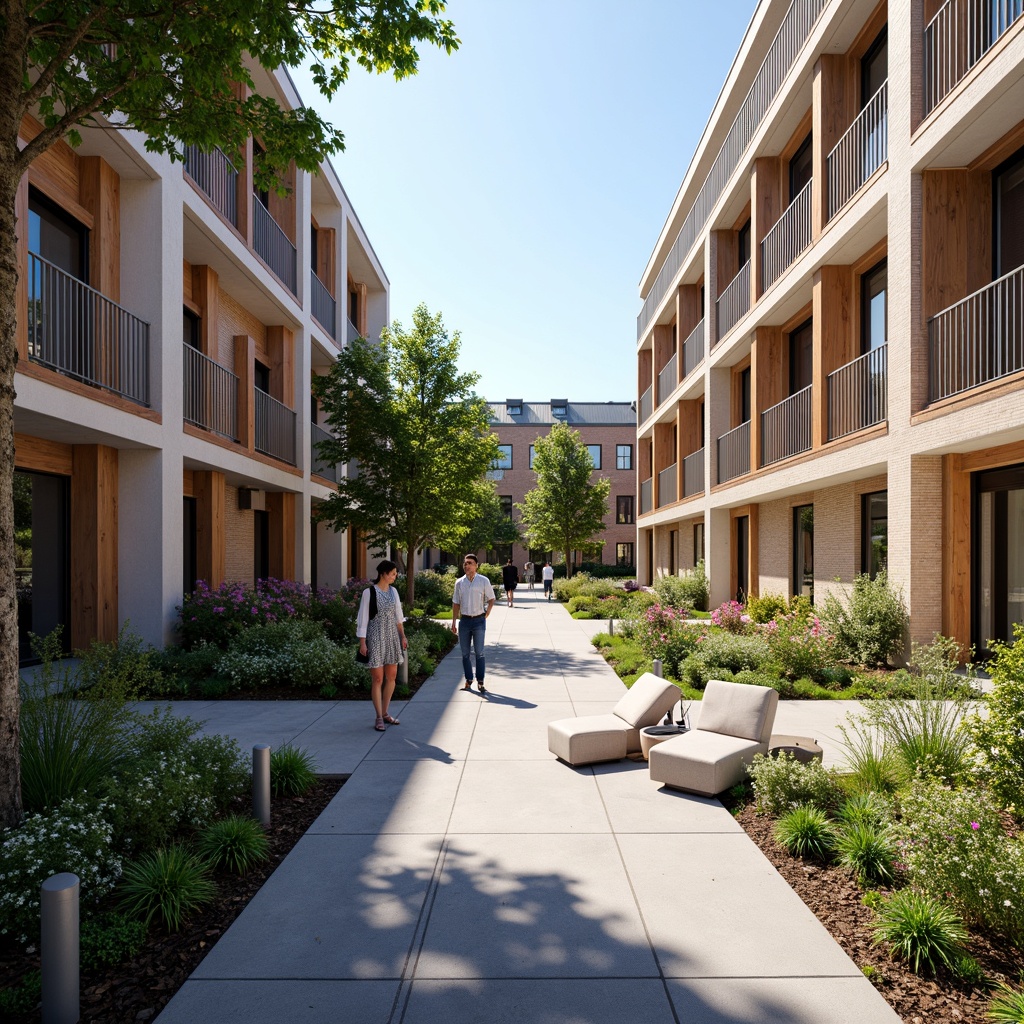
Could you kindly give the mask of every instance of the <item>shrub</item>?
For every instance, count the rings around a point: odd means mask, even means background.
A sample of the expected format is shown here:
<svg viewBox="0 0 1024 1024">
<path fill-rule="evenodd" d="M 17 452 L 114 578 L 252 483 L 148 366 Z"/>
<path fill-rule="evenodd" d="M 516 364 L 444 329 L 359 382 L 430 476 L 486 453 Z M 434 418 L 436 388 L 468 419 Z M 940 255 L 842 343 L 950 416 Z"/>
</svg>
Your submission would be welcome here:
<svg viewBox="0 0 1024 1024">
<path fill-rule="evenodd" d="M 121 862 L 112 845 L 113 831 L 105 817 L 103 804 L 91 805 L 82 800 L 72 798 L 46 813 L 28 815 L 20 826 L 0 832 L 0 880 L 0 935 L 8 935 L 22 943 L 34 941 L 39 934 L 40 887 L 47 878 L 60 872 L 71 872 L 79 876 L 82 903 L 96 902 L 113 887 L 121 873 Z"/>
<path fill-rule="evenodd" d="M 269 859 L 269 843 L 261 825 L 255 819 L 233 814 L 207 826 L 198 837 L 196 846 L 198 854 L 214 868 L 223 868 L 243 876 L 255 865 Z"/>
<path fill-rule="evenodd" d="M 430 639 L 425 633 L 407 633 L 407 642 L 408 646 L 405 655 L 408 662 L 408 673 L 410 678 L 421 675 L 432 673 L 435 667 L 435 660 L 431 657 L 430 644 Z"/>
<path fill-rule="evenodd" d="M 408 619 L 404 626 L 406 636 L 410 638 L 414 635 L 421 635 L 426 639 L 427 649 L 435 658 L 440 658 L 453 648 L 457 642 L 453 636 L 449 627 L 441 624 L 429 618 Z"/>
<path fill-rule="evenodd" d="M 594 579 L 588 573 L 580 572 L 570 579 L 560 579 L 555 581 L 553 585 L 553 592 L 556 599 L 562 602 L 567 602 L 576 597 L 585 597 L 600 598 L 613 596 L 619 592 L 614 582 L 603 579 Z"/>
<path fill-rule="evenodd" d="M 131 631 L 127 619 L 120 629 L 117 640 L 110 642 L 92 641 L 88 649 L 80 653 L 79 680 L 80 692 L 86 692 L 90 697 L 107 696 L 116 699 L 135 699 L 154 692 L 160 693 L 165 685 L 157 650 Z"/>
<path fill-rule="evenodd" d="M 826 814 L 818 808 L 811 805 L 803 805 L 792 809 L 782 816 L 776 823 L 773 836 L 791 855 L 827 861 L 833 852 L 836 840 L 836 833 Z"/>
<path fill-rule="evenodd" d="M 901 771 L 899 762 L 891 750 L 887 748 L 880 733 L 865 719 L 848 715 L 847 724 L 840 723 L 838 727 L 843 737 L 842 744 L 846 750 L 845 764 L 852 786 L 864 793 L 892 793 L 898 788 Z"/>
<path fill-rule="evenodd" d="M 298 796 L 307 791 L 316 781 L 316 770 L 318 765 L 314 757 L 306 750 L 287 744 L 271 752 L 270 766 L 272 795 L 277 796 Z"/>
<path fill-rule="evenodd" d="M 0 990 L 0 1015 L 5 1019 L 10 1016 L 31 1014 L 40 1005 L 42 990 L 41 972 L 37 970 L 30 970 L 23 975 L 17 985 Z"/>
<path fill-rule="evenodd" d="M 178 931 L 189 914 L 212 901 L 216 894 L 216 887 L 208 876 L 208 867 L 178 844 L 146 855 L 141 860 L 126 867 L 121 888 L 121 900 L 127 911 L 149 925 L 155 917 L 170 931 Z"/>
<path fill-rule="evenodd" d="M 777 617 L 786 615 L 788 611 L 788 603 L 785 596 L 770 593 L 754 597 L 750 597 L 747 602 L 747 613 L 753 622 L 761 624 L 769 623 Z"/>
<path fill-rule="evenodd" d="M 117 965 L 133 957 L 142 949 L 146 939 L 147 927 L 145 923 L 114 911 L 109 911 L 102 914 L 82 917 L 80 928 L 80 947 L 81 967 L 90 970 Z"/>
<path fill-rule="evenodd" d="M 782 751 L 777 758 L 761 754 L 755 755 L 747 770 L 752 780 L 758 813 L 778 816 L 800 805 L 811 805 L 826 811 L 836 804 L 838 793 L 838 786 L 834 772 L 824 767 L 821 761 L 814 759 L 806 763 L 798 762 L 790 752 Z"/>
<path fill-rule="evenodd" d="M 833 663 L 835 655 L 833 639 L 822 627 L 818 618 L 802 619 L 795 615 L 785 615 L 771 621 L 764 626 L 762 631 L 767 640 L 773 659 L 790 679 L 809 677 L 815 679 L 823 678 L 825 670 Z"/>
<path fill-rule="evenodd" d="M 978 789 L 952 790 L 932 781 L 917 781 L 901 798 L 901 818 L 894 827 L 896 842 L 909 882 L 924 893 L 948 900 L 969 923 L 977 923 L 1000 933 L 1017 943 L 1024 942 L 1024 841 L 1008 838 L 1002 827 L 999 810 L 990 797 Z"/>
<path fill-rule="evenodd" d="M 731 633 L 745 633 L 750 622 L 750 618 L 744 614 L 743 606 L 738 602 L 734 600 L 722 603 L 718 608 L 711 612 L 711 619 L 714 624 Z"/>
<path fill-rule="evenodd" d="M 155 656 L 155 661 L 160 671 L 160 680 L 159 689 L 151 688 L 147 696 L 154 698 L 172 695 L 176 693 L 187 694 L 201 682 L 216 677 L 217 666 L 224 653 L 218 647 L 204 640 L 190 650 L 177 646 L 170 646 Z"/>
<path fill-rule="evenodd" d="M 873 930 L 875 943 L 887 942 L 891 945 L 893 955 L 908 962 L 915 973 L 921 973 L 923 969 L 933 974 L 941 965 L 951 969 L 963 952 L 963 944 L 967 939 L 967 933 L 961 921 L 953 911 L 938 901 L 910 889 L 898 890 L 882 904 Z"/>
<path fill-rule="evenodd" d="M 879 827 L 886 826 L 892 821 L 893 813 L 891 803 L 878 792 L 864 792 L 853 794 L 845 799 L 837 811 L 836 817 L 843 826 L 851 826 L 859 824 L 867 824 Z"/>
<path fill-rule="evenodd" d="M 708 596 L 707 581 L 704 571 L 704 563 L 700 562 L 695 568 L 682 575 L 665 575 L 657 578 L 653 585 L 653 590 L 661 603 L 679 609 L 693 610 L 691 609 L 707 610 Z"/>
<path fill-rule="evenodd" d="M 287 621 L 250 627 L 233 640 L 217 665 L 218 674 L 230 678 L 237 688 L 258 688 L 275 684 L 305 688 L 315 688 L 329 682 L 344 681 L 346 662 L 342 649 L 327 638 L 319 624 L 306 621 Z"/>
<path fill-rule="evenodd" d="M 987 1014 L 988 1018 L 1001 1024 L 1024 1024 L 1024 991 L 1015 990 L 1000 982 L 997 988 L 997 993 L 991 1002 Z"/>
<path fill-rule="evenodd" d="M 633 637 L 639 646 L 648 657 L 664 659 L 669 641 L 680 628 L 685 614 L 667 605 L 655 604 L 645 610 L 634 625 Z"/>
<path fill-rule="evenodd" d="M 1000 643 L 993 644 L 994 656 L 987 667 L 994 684 L 987 700 L 988 718 L 975 715 L 966 720 L 964 727 L 976 745 L 983 777 L 1011 811 L 1019 816 L 1024 814 L 1024 733 L 1020 725 L 1024 720 L 1024 625 L 1014 624 L 1014 642 L 1011 646 Z"/>
<path fill-rule="evenodd" d="M 840 864 L 856 877 L 860 884 L 891 881 L 894 875 L 893 864 L 897 852 L 889 830 L 870 821 L 858 821 L 847 824 L 837 831 L 835 849 Z"/>
<path fill-rule="evenodd" d="M 827 594 L 823 602 L 822 618 L 835 638 L 839 655 L 848 661 L 871 666 L 887 664 L 888 660 L 902 651 L 904 634 L 909 618 L 903 596 L 890 586 L 885 571 L 880 571 L 874 580 L 867 574 L 856 575 L 846 606 L 833 594 Z"/>
<path fill-rule="evenodd" d="M 425 570 L 415 573 L 415 596 L 416 606 L 425 609 L 429 616 L 445 610 L 450 610 L 457 576 L 455 572 Z"/>
<path fill-rule="evenodd" d="M 578 595 L 571 598 L 568 602 L 567 608 L 570 614 L 582 611 L 587 612 L 594 612 L 600 603 L 600 599 L 585 595 Z"/>
<path fill-rule="evenodd" d="M 723 678 L 724 672 L 735 673 L 747 670 L 760 670 L 770 662 L 770 651 L 765 637 L 755 634 L 745 635 L 733 634 L 720 630 L 707 630 L 699 633 L 695 639 L 694 653 L 680 666 L 683 677 L 694 686 L 702 689 L 710 678 Z"/>
</svg>

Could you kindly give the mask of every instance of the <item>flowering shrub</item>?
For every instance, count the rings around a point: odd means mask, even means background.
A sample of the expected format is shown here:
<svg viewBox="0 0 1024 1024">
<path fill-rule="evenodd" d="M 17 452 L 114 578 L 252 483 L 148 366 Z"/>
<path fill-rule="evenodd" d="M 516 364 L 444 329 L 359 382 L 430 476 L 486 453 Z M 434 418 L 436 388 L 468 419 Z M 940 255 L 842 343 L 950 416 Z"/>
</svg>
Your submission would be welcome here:
<svg viewBox="0 0 1024 1024">
<path fill-rule="evenodd" d="M 845 659 L 856 663 L 870 666 L 886 664 L 889 658 L 901 652 L 903 648 L 903 636 L 909 617 L 902 594 L 889 585 L 887 574 L 883 570 L 873 579 L 867 574 L 856 575 L 845 605 L 833 594 L 827 594 L 822 605 L 822 615 L 836 639 L 839 654 Z"/>
<path fill-rule="evenodd" d="M 716 678 L 732 679 L 733 674 L 749 670 L 756 671 L 767 665 L 771 659 L 771 653 L 765 637 L 760 634 L 738 634 L 717 630 L 706 630 L 696 634 L 693 652 L 680 667 L 680 675 L 695 688 L 703 689 L 709 679 Z"/>
<path fill-rule="evenodd" d="M 352 682 L 354 677 L 343 650 L 325 636 L 319 623 L 287 621 L 262 624 L 246 630 L 231 642 L 226 652 L 217 663 L 217 674 L 232 680 L 236 688 L 256 688 L 277 684 L 286 686 L 309 687 Z"/>
<path fill-rule="evenodd" d="M 773 659 L 789 679 L 809 677 L 818 681 L 834 661 L 834 644 L 831 636 L 816 617 L 804 619 L 792 614 L 778 617 L 762 626 L 762 633 L 767 638 Z"/>
<path fill-rule="evenodd" d="M 718 608 L 711 612 L 711 619 L 714 624 L 732 633 L 744 633 L 751 621 L 749 616 L 745 615 L 743 607 L 739 602 L 734 600 L 722 603 Z"/>
<path fill-rule="evenodd" d="M 758 596 L 752 596 L 748 598 L 746 610 L 753 622 L 763 624 L 770 622 L 778 616 L 787 614 L 788 603 L 786 598 L 779 594 L 768 593 Z"/>
<path fill-rule="evenodd" d="M 677 610 L 669 606 L 655 603 L 642 612 L 634 628 L 634 638 L 646 656 L 663 660 L 669 643 L 685 618 L 685 611 Z"/>
<path fill-rule="evenodd" d="M 695 567 L 682 575 L 664 575 L 655 580 L 653 588 L 661 602 L 681 609 L 706 611 L 708 606 L 708 583 L 704 567 L 704 562 L 700 560 Z"/>
<path fill-rule="evenodd" d="M 105 818 L 103 804 L 89 806 L 84 800 L 70 799 L 45 814 L 29 815 L 20 826 L 0 832 L 0 935 L 6 935 L 25 945 L 38 939 L 40 916 L 40 887 L 48 877 L 61 872 L 72 872 L 80 878 L 82 902 L 95 902 L 112 889 L 121 874 L 122 864 L 112 847 L 113 829 Z"/>
<path fill-rule="evenodd" d="M 777 758 L 757 753 L 746 770 L 752 780 L 758 813 L 779 816 L 801 805 L 812 805 L 822 810 L 829 810 L 837 804 L 840 792 L 835 771 L 825 768 L 820 760 L 814 759 L 806 763 L 799 762 L 791 753 L 783 750 Z"/>
<path fill-rule="evenodd" d="M 998 807 L 984 792 L 975 788 L 954 791 L 933 781 L 918 781 L 901 798 L 901 819 L 894 828 L 900 864 L 913 887 L 952 904 L 967 921 L 989 927 L 1018 943 L 1024 942 L 1024 841 L 1009 838 L 1002 827 Z"/>
</svg>

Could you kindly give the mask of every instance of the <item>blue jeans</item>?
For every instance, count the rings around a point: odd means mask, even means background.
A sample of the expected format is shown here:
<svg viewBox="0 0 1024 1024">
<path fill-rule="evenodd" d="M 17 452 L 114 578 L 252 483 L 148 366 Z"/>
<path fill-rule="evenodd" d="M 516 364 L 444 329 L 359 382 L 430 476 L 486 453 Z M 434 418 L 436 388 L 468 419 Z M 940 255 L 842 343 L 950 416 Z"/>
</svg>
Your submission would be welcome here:
<svg viewBox="0 0 1024 1024">
<path fill-rule="evenodd" d="M 484 615 L 476 618 L 467 619 L 462 617 L 459 621 L 459 639 L 463 662 L 464 678 L 468 681 L 473 680 L 473 662 L 470 655 L 470 646 L 472 641 L 475 648 L 475 665 L 477 682 L 483 682 L 485 675 L 485 666 L 484 647 L 486 627 L 486 619 Z"/>
</svg>

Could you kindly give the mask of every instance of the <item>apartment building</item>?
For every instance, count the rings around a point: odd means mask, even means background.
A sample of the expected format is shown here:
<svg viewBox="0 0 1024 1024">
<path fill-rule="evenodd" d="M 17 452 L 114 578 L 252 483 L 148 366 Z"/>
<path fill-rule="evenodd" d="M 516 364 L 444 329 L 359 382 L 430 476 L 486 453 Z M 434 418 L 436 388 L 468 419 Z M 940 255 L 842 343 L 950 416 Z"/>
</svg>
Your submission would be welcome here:
<svg viewBox="0 0 1024 1024">
<path fill-rule="evenodd" d="M 186 149 L 184 165 L 146 151 L 141 136 L 100 127 L 84 129 L 80 148 L 57 145 L 33 164 L 19 190 L 19 359 L 15 418 L 19 543 L 19 620 L 24 654 L 28 630 L 43 634 L 60 624 L 70 648 L 114 638 L 123 622 L 155 644 L 169 641 L 176 606 L 198 580 L 248 582 L 271 576 L 334 586 L 365 569 L 365 552 L 352 538 L 312 523 L 313 508 L 335 488 L 334 468 L 319 463 L 313 446 L 326 431 L 310 393 L 312 376 L 324 372 L 353 336 L 376 336 L 388 319 L 388 281 L 334 169 L 326 162 L 314 176 L 291 168 L 286 197 L 253 189 L 254 139 L 238 155 Z M 302 104 L 288 75 L 253 69 L 257 88 L 293 108 Z M 28 139 L 40 128 L 26 117 L 21 132 Z"/>
<path fill-rule="evenodd" d="M 982 651 L 1024 619 L 1024 8 L 1020 0 L 761 0 L 641 279 L 636 351 L 638 371 L 639 570 L 642 580 L 682 570 L 704 557 L 714 602 L 766 592 L 820 596 L 860 573 L 886 568 L 911 609 L 911 639 L 926 643 L 938 630 Z"/>
</svg>

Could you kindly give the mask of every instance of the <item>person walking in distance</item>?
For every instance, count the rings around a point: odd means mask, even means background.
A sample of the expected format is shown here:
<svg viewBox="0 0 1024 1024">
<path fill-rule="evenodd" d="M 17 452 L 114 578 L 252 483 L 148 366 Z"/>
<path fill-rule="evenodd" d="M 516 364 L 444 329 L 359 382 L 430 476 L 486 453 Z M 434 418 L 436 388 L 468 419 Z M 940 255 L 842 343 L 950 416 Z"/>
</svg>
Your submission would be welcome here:
<svg viewBox="0 0 1024 1024">
<path fill-rule="evenodd" d="M 524 568 L 525 574 L 525 578 L 530 590 L 534 590 L 535 576 L 535 568 L 533 560 L 528 560 L 525 564 Z"/>
<path fill-rule="evenodd" d="M 513 563 L 511 556 L 502 568 L 503 586 L 506 594 L 507 606 L 511 608 L 514 606 L 514 593 L 519 581 L 518 569 Z"/>
<path fill-rule="evenodd" d="M 477 684 L 480 692 L 484 693 L 485 664 L 484 647 L 487 619 L 496 599 L 493 587 L 489 579 L 478 572 L 478 558 L 472 554 L 465 554 L 463 564 L 465 575 L 459 578 L 455 585 L 452 604 L 452 632 L 458 636 L 462 655 L 465 682 L 464 689 L 469 691 L 472 687 L 474 663 L 470 655 L 471 643 L 475 650 L 475 668 Z"/>
<path fill-rule="evenodd" d="M 548 601 L 552 600 L 553 587 L 554 571 L 549 560 L 545 564 L 542 570 L 543 589 Z"/>
<path fill-rule="evenodd" d="M 397 667 L 404 660 L 403 651 L 408 648 L 403 626 L 404 620 L 401 603 L 396 589 L 393 585 L 398 574 L 397 566 L 391 560 L 382 560 L 377 567 L 377 579 L 361 595 L 356 627 L 360 654 L 367 655 L 371 681 L 371 697 L 376 714 L 375 730 L 384 731 L 388 725 L 398 725 L 399 721 L 389 714 L 389 703 L 395 688 Z"/>
</svg>

